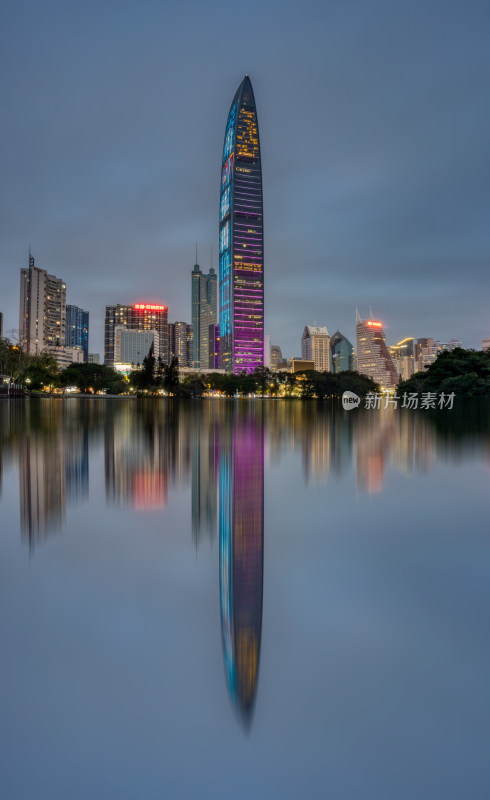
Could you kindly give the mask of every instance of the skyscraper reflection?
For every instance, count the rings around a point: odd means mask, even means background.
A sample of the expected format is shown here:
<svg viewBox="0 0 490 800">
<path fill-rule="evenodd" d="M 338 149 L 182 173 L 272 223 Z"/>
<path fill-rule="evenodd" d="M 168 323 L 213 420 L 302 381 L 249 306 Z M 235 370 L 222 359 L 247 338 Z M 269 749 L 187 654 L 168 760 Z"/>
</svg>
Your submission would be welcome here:
<svg viewBox="0 0 490 800">
<path fill-rule="evenodd" d="M 231 699 L 245 725 L 250 725 L 257 686 L 262 623 L 264 518 L 264 439 L 262 407 L 237 408 L 230 425 L 222 426 L 220 444 L 220 476 L 219 555 L 221 626 L 226 678 Z"/>
</svg>

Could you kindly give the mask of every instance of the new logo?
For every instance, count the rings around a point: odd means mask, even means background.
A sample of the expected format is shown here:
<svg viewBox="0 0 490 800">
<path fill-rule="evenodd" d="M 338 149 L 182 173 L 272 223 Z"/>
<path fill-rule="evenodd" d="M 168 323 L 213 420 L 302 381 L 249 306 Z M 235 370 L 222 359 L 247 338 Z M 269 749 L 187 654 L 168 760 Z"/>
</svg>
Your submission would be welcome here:
<svg viewBox="0 0 490 800">
<path fill-rule="evenodd" d="M 361 399 L 354 393 L 349 391 L 345 391 L 342 396 L 342 403 L 344 410 L 351 410 L 359 405 Z"/>
</svg>

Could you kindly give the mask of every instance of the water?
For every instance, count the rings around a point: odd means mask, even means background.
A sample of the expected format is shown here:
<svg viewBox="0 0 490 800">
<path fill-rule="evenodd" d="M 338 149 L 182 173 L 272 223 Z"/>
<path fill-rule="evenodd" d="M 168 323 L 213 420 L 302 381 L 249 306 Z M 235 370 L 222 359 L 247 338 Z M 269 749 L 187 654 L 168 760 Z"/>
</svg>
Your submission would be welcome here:
<svg viewBox="0 0 490 800">
<path fill-rule="evenodd" d="M 488 530 L 490 467 L 490 416 L 485 406 L 471 405 L 459 411 L 344 411 L 311 401 L 143 401 L 70 398 L 0 402 L 0 797 L 5 798 L 250 798 L 480 798 L 488 797 L 490 540 Z"/>
</svg>

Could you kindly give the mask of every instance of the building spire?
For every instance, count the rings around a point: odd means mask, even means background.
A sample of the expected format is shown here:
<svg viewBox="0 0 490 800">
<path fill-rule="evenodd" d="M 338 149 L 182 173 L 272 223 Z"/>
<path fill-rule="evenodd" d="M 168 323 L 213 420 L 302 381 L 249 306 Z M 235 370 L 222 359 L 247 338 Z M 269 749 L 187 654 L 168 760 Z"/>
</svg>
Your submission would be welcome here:
<svg viewBox="0 0 490 800">
<path fill-rule="evenodd" d="M 359 313 L 357 306 L 356 307 L 356 324 L 361 323 L 362 321 L 362 320 Z"/>
<path fill-rule="evenodd" d="M 195 246 L 195 254 L 196 252 L 195 259 L 195 263 L 197 266 L 198 262 L 198 246 L 196 241 Z"/>
</svg>

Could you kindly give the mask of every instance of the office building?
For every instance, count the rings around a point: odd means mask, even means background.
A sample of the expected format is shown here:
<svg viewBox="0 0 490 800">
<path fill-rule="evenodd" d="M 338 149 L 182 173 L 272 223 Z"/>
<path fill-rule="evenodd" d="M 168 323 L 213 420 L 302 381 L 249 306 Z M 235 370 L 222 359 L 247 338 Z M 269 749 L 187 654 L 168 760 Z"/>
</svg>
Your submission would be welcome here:
<svg viewBox="0 0 490 800">
<path fill-rule="evenodd" d="M 352 371 L 354 368 L 354 348 L 350 341 L 337 330 L 330 340 L 331 360 L 331 372 L 336 373 L 344 371 Z"/>
<path fill-rule="evenodd" d="M 330 366 L 331 362 L 330 355 L 330 337 L 326 327 L 314 326 L 305 326 L 301 342 L 302 356 L 302 361 L 314 361 L 314 369 L 317 371 L 330 371 Z"/>
<path fill-rule="evenodd" d="M 141 365 L 152 349 L 155 358 L 158 359 L 159 353 L 159 338 L 156 330 L 136 330 L 130 329 L 122 325 L 117 325 L 114 330 L 114 365 L 130 365 L 136 367 Z"/>
<path fill-rule="evenodd" d="M 415 344 L 413 338 L 408 337 L 398 343 L 389 347 L 389 351 L 399 376 L 400 380 L 405 381 L 413 375 L 415 370 Z"/>
<path fill-rule="evenodd" d="M 386 345 L 382 322 L 373 319 L 362 320 L 356 309 L 357 366 L 358 372 L 371 378 L 383 389 L 395 388 L 399 381 L 399 376 L 390 354 Z"/>
<path fill-rule="evenodd" d="M 437 344 L 433 338 L 426 338 L 425 337 L 417 339 L 414 347 L 415 367 L 415 372 L 423 371 L 436 360 L 438 353 Z"/>
<path fill-rule="evenodd" d="M 270 352 L 270 367 L 272 371 L 276 371 L 281 369 L 283 364 L 283 359 L 282 352 L 280 346 L 276 345 L 271 345 Z"/>
<path fill-rule="evenodd" d="M 217 276 L 212 266 L 208 274 L 204 274 L 196 262 L 192 274 L 192 315 L 193 337 L 193 350 L 192 367 L 199 369 L 207 369 L 209 365 L 209 326 L 217 323 Z"/>
<path fill-rule="evenodd" d="M 169 325 L 170 347 L 170 358 L 178 358 L 179 367 L 188 367 L 187 348 L 187 324 L 184 322 L 176 322 Z"/>
<path fill-rule="evenodd" d="M 209 325 L 209 341 L 210 345 L 209 352 L 209 369 L 220 369 L 220 329 L 219 324 Z"/>
<path fill-rule="evenodd" d="M 3 314 L 4 313 L 0 312 L 0 339 L 3 338 Z"/>
<path fill-rule="evenodd" d="M 84 363 L 88 362 L 89 321 L 89 312 L 82 309 L 77 306 L 71 305 L 66 305 L 66 312 L 65 347 L 78 348 L 82 350 L 84 355 Z"/>
<path fill-rule="evenodd" d="M 482 350 L 487 351 L 485 350 L 490 350 L 490 338 L 487 338 L 482 340 Z"/>
<path fill-rule="evenodd" d="M 98 353 L 89 353 L 88 356 L 88 363 L 95 364 L 100 364 L 100 354 Z"/>
<path fill-rule="evenodd" d="M 193 356 L 193 329 L 192 325 L 187 324 L 186 327 L 187 352 L 187 364 L 188 366 L 192 364 Z"/>
<path fill-rule="evenodd" d="M 115 327 L 123 326 L 131 330 L 137 330 L 156 331 L 158 336 L 158 342 L 155 341 L 154 347 L 165 364 L 169 363 L 168 307 L 160 304 L 149 304 L 137 303 L 133 305 L 120 305 L 106 306 L 105 323 L 104 356 L 104 363 L 108 366 L 113 366 L 115 361 Z"/>
<path fill-rule="evenodd" d="M 230 372 L 252 371 L 264 363 L 264 258 L 263 211 L 261 157 L 256 106 L 250 78 L 246 75 L 233 98 L 226 125 L 221 174 L 219 229 L 219 270 L 221 367 Z"/>
<path fill-rule="evenodd" d="M 29 268 L 20 270 L 20 295 L 19 334 L 21 347 L 28 355 L 38 355 L 53 347 L 63 347 L 65 343 L 66 303 L 66 286 L 64 281 L 35 266 L 34 257 L 29 253 Z"/>
</svg>

